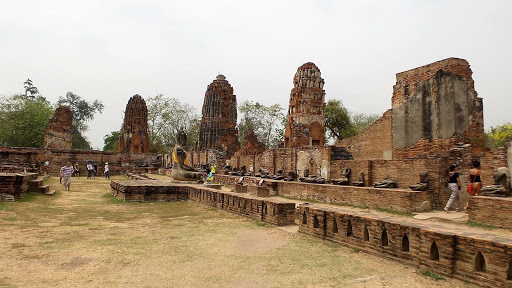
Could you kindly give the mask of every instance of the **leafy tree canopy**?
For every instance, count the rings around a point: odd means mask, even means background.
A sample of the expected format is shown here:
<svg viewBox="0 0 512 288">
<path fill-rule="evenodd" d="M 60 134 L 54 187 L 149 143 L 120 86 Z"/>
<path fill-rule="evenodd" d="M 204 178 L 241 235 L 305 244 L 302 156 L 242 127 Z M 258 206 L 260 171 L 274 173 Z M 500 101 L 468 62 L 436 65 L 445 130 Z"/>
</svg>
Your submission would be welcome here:
<svg viewBox="0 0 512 288">
<path fill-rule="evenodd" d="M 181 103 L 178 99 L 165 97 L 162 93 L 154 97 L 149 97 L 146 102 L 148 110 L 148 128 L 150 147 L 150 151 L 154 153 L 169 153 L 173 148 L 176 141 L 176 134 L 179 129 L 183 128 L 187 135 L 187 145 L 186 150 L 189 151 L 193 150 L 195 143 L 197 139 L 200 121 L 200 117 L 195 108 L 187 103 Z"/>
<path fill-rule="evenodd" d="M 244 101 L 237 107 L 241 116 L 241 121 L 239 124 L 239 135 L 240 141 L 244 146 L 243 139 L 246 131 L 252 129 L 256 135 L 259 141 L 263 143 L 268 147 L 272 148 L 277 147 L 279 143 L 283 141 L 284 127 L 284 123 L 286 123 L 286 117 L 281 106 L 278 103 L 270 106 L 265 106 L 257 102 L 249 101 Z"/>
<path fill-rule="evenodd" d="M 54 109 L 51 104 L 43 96 L 31 97 L 26 97 L 26 95 L 15 95 L 8 97 L 0 98 L 0 145 L 4 146 L 19 147 L 35 147 L 39 148 L 43 146 L 44 136 L 49 119 L 53 116 Z"/>
<path fill-rule="evenodd" d="M 114 131 L 107 135 L 106 135 L 103 137 L 104 143 L 103 151 L 110 151 L 117 152 L 119 149 L 119 141 L 121 133 L 121 130 L 117 131 Z"/>
<path fill-rule="evenodd" d="M 325 128 L 326 126 L 326 138 L 330 138 L 333 140 L 341 140 L 358 134 L 362 132 L 382 116 L 375 114 L 354 113 L 345 108 L 340 100 L 329 100 L 326 105 L 325 111 L 326 121 Z"/>
<path fill-rule="evenodd" d="M 486 146 L 489 148 L 496 148 L 505 146 L 508 142 L 512 140 L 512 124 L 510 123 L 505 123 L 505 124 L 494 127 L 490 127 L 490 129 L 485 133 L 486 139 Z"/>
</svg>

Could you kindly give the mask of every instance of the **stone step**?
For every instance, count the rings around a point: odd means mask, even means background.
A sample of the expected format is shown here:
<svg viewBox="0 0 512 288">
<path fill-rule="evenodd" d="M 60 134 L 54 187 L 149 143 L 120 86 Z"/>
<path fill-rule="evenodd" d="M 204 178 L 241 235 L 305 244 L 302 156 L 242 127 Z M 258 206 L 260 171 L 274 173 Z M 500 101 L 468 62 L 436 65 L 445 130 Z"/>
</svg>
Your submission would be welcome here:
<svg viewBox="0 0 512 288">
<path fill-rule="evenodd" d="M 51 190 L 49 191 L 43 194 L 47 195 L 51 195 L 50 196 L 55 194 L 56 190 Z"/>
<path fill-rule="evenodd" d="M 44 186 L 39 186 L 38 188 L 38 192 L 40 193 L 44 193 L 44 194 L 48 192 L 49 192 L 49 187 L 51 186 L 47 185 L 42 185 Z"/>
<path fill-rule="evenodd" d="M 37 180 L 32 180 L 28 181 L 28 192 L 38 192 L 38 187 L 42 185 L 43 181 L 43 179 L 35 179 Z"/>
</svg>

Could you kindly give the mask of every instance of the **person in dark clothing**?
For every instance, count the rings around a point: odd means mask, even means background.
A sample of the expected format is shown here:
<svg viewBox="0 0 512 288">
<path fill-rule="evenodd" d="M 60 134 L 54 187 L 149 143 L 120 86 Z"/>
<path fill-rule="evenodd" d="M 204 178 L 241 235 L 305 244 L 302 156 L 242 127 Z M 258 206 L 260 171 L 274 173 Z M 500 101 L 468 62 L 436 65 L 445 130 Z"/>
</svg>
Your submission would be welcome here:
<svg viewBox="0 0 512 288">
<path fill-rule="evenodd" d="M 449 168 L 450 169 L 449 176 L 448 186 L 450 190 L 451 194 L 449 199 L 444 209 L 444 210 L 448 213 L 451 206 L 455 203 L 455 207 L 457 212 L 459 212 L 460 199 L 459 192 L 461 189 L 461 182 L 459 177 L 459 173 L 457 171 L 458 166 L 455 164 L 451 164 Z"/>
</svg>

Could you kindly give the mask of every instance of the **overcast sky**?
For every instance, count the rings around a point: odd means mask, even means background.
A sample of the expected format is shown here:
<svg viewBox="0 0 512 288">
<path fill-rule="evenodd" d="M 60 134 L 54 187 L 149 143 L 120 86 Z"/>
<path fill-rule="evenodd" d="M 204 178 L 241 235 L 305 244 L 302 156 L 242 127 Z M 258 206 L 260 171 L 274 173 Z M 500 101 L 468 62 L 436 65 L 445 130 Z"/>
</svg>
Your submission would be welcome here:
<svg viewBox="0 0 512 288">
<path fill-rule="evenodd" d="M 392 86 L 396 83 L 396 73 L 450 57 L 464 58 L 470 62 L 477 92 L 484 100 L 485 129 L 511 121 L 512 98 L 507 89 L 511 82 L 512 54 L 512 1 L 427 0 L 423 1 L 317 1 L 290 0 L 228 1 L 223 0 L 185 1 L 46 1 L 0 0 L 0 96 L 23 92 L 23 82 L 29 77 L 44 96 L 53 103 L 69 90 L 90 101 L 98 98 L 106 105 L 102 115 L 97 115 L 86 135 L 95 148 L 103 148 L 103 136 L 121 127 L 127 100 L 136 93 L 147 99 L 161 93 L 193 105 L 200 112 L 206 87 L 221 72 L 234 88 L 238 102 L 253 100 L 267 105 L 279 103 L 287 110 L 292 81 L 297 68 L 305 62 L 314 62 L 319 68 L 325 81 L 326 100 L 339 99 L 352 111 L 368 113 L 382 113 L 391 107 Z"/>
</svg>

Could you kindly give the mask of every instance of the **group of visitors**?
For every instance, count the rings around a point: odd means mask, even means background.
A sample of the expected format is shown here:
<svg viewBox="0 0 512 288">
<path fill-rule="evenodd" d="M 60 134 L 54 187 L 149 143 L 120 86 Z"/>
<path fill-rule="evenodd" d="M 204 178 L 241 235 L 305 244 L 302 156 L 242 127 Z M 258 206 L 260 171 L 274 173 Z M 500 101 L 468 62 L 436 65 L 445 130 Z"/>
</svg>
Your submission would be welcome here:
<svg viewBox="0 0 512 288">
<path fill-rule="evenodd" d="M 454 204 L 457 212 L 461 211 L 459 207 L 460 205 L 460 197 L 459 192 L 462 186 L 459 173 L 458 172 L 458 164 L 451 164 L 449 168 L 449 177 L 448 186 L 450 190 L 451 194 L 449 199 L 444 209 L 448 213 L 451 206 Z M 469 194 L 469 196 L 479 196 L 481 193 L 482 184 L 480 166 L 480 161 L 476 160 L 472 160 L 472 168 L 468 172 L 468 176 L 467 178 L 468 182 L 467 191 Z M 469 208 L 469 200 L 464 207 L 464 211 L 468 212 L 467 211 Z"/>
<path fill-rule="evenodd" d="M 78 180 L 80 176 L 80 169 L 78 161 L 73 165 L 68 161 L 60 170 L 60 183 L 64 185 L 65 190 L 69 190 L 71 181 L 71 177 L 74 175 Z M 87 162 L 86 167 L 88 172 L 87 179 L 95 179 L 98 170 L 96 163 Z M 110 179 L 109 173 L 110 169 L 108 162 L 105 162 L 104 171 L 105 179 Z M 63 182 L 64 179 L 64 184 Z"/>
</svg>

